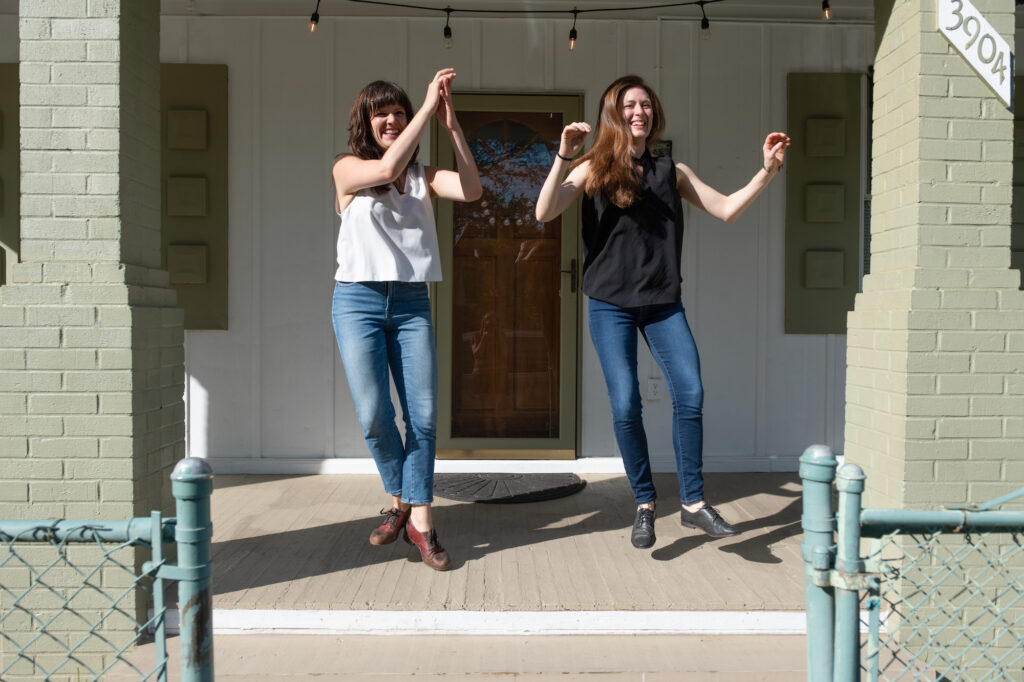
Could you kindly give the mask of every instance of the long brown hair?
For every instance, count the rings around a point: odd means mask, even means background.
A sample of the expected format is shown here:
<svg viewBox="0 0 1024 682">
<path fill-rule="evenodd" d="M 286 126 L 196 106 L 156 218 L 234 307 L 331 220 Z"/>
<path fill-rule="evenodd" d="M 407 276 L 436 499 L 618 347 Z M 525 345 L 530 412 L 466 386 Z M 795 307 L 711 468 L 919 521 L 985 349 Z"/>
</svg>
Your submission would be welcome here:
<svg viewBox="0 0 1024 682">
<path fill-rule="evenodd" d="M 350 109 L 348 130 L 349 134 L 348 144 L 352 154 L 361 159 L 381 159 L 385 150 L 379 144 L 374 136 L 370 121 L 374 114 L 388 106 L 397 105 L 403 108 L 408 122 L 413 116 L 414 112 L 412 104 L 406 92 L 395 83 L 378 80 L 368 84 L 358 93 Z M 418 144 L 410 158 L 409 165 L 416 161 L 419 149 Z M 387 183 L 373 188 L 376 193 L 381 193 L 387 190 Z"/>
<path fill-rule="evenodd" d="M 653 112 L 649 134 L 644 144 L 649 148 L 657 142 L 664 127 L 664 114 L 660 101 L 655 93 L 638 75 L 628 75 L 619 78 L 609 85 L 602 95 L 595 135 L 595 141 L 590 151 L 583 155 L 574 166 L 589 159 L 590 165 L 584 188 L 588 196 L 602 194 L 619 207 L 629 206 L 635 201 L 640 185 L 640 179 L 635 172 L 632 157 L 633 144 L 629 126 L 623 118 L 621 110 L 622 98 L 626 91 L 635 87 L 644 88 L 651 100 Z"/>
</svg>

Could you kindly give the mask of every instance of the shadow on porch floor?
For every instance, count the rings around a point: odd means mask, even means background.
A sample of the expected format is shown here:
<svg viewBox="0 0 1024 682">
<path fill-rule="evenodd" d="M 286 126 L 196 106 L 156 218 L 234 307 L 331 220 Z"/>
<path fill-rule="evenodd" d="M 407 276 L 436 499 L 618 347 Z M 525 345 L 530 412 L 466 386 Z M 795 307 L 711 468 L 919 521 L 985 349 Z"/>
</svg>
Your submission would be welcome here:
<svg viewBox="0 0 1024 682">
<path fill-rule="evenodd" d="M 376 475 L 259 476 L 217 476 L 213 500 L 214 610 L 461 611 L 802 611 L 804 607 L 803 576 L 800 554 L 800 486 L 796 473 L 706 474 L 708 498 L 743 534 L 715 540 L 680 525 L 676 477 L 672 474 L 655 475 L 660 497 L 654 549 L 636 550 L 628 542 L 634 508 L 627 482 L 622 475 L 585 475 L 587 487 L 575 495 L 552 501 L 507 505 L 462 503 L 436 498 L 434 513 L 440 539 L 453 558 L 453 570 L 441 574 L 428 569 L 402 540 L 385 547 L 369 546 L 366 536 L 379 521 L 378 510 L 388 502 Z"/>
</svg>

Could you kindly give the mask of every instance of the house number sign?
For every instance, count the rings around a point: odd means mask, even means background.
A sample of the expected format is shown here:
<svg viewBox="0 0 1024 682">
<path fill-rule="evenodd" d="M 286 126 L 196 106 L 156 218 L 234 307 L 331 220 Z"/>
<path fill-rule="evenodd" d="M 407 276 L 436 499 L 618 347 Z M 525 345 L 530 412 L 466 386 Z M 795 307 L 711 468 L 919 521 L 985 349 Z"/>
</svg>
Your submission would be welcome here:
<svg viewBox="0 0 1024 682">
<path fill-rule="evenodd" d="M 938 18 L 940 31 L 995 92 L 1007 107 L 1012 107 L 1013 72 L 1013 57 L 1008 44 L 969 0 L 938 0 Z"/>
</svg>

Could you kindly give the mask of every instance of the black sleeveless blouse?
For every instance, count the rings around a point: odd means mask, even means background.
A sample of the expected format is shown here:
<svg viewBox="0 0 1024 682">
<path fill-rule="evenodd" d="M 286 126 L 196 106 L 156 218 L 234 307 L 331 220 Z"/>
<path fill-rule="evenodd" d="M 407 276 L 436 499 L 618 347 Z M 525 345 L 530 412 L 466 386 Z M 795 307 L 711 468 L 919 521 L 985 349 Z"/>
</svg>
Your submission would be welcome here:
<svg viewBox="0 0 1024 682">
<path fill-rule="evenodd" d="M 677 302 L 681 299 L 680 273 L 683 232 L 683 216 L 681 200 L 676 184 L 676 168 L 670 157 L 653 157 L 646 150 L 640 161 L 643 168 L 643 177 L 638 198 L 630 207 L 620 208 L 601 195 L 582 198 L 582 230 L 584 246 L 583 291 L 590 297 L 622 307 L 634 307 Z"/>
</svg>

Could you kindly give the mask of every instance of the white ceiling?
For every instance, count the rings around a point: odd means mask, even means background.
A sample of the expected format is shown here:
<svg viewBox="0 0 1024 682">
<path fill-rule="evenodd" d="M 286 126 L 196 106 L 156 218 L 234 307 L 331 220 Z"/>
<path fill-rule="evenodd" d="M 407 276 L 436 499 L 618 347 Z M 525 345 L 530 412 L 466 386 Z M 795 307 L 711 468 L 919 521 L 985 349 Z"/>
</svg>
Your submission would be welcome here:
<svg viewBox="0 0 1024 682">
<path fill-rule="evenodd" d="M 432 9 L 413 9 L 358 3 L 351 0 L 320 0 L 320 16 L 443 16 L 444 7 L 451 6 L 456 20 L 460 18 L 490 16 L 483 13 L 473 14 L 474 10 L 513 10 L 517 11 L 564 10 L 564 18 L 570 19 L 573 7 L 583 10 L 607 10 L 582 13 L 581 20 L 674 18 L 693 20 L 700 17 L 700 9 L 696 5 L 620 11 L 611 8 L 668 4 L 672 0 L 404 0 L 412 4 Z M 294 16 L 306 22 L 316 5 L 316 0 L 160 0 L 162 15 L 222 16 Z M 712 21 L 769 21 L 822 22 L 821 0 L 709 0 L 705 10 Z M 834 23 L 872 24 L 874 20 L 874 0 L 830 0 Z M 0 15 L 18 15 L 18 0 L 0 0 Z M 1024 12 L 1017 10 L 1017 29 L 1024 28 Z M 539 19 L 562 18 L 562 13 L 534 15 Z M 383 0 L 401 3 L 403 0 Z"/>
</svg>

